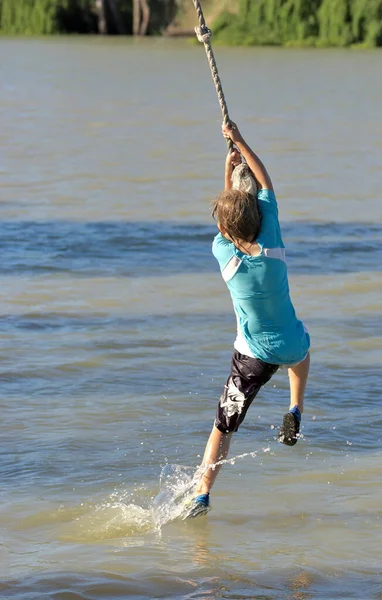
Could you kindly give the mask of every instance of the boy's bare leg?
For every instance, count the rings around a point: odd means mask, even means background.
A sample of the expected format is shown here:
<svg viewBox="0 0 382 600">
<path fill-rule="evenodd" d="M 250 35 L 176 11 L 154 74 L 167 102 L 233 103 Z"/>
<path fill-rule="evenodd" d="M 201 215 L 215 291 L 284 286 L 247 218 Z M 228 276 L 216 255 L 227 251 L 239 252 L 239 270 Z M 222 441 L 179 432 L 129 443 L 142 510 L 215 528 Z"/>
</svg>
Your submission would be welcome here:
<svg viewBox="0 0 382 600">
<path fill-rule="evenodd" d="M 308 353 L 305 359 L 295 366 L 288 369 L 288 372 L 290 384 L 290 410 L 296 405 L 302 414 L 303 410 L 304 396 L 309 372 L 310 360 L 310 354 Z"/>
<path fill-rule="evenodd" d="M 289 412 L 284 415 L 283 422 L 278 437 L 279 441 L 285 445 L 292 446 L 296 444 L 300 430 L 301 415 L 303 411 L 304 397 L 305 390 L 309 372 L 310 360 L 309 352 L 305 359 L 295 366 L 288 369 L 290 385 L 290 405 Z"/>
<path fill-rule="evenodd" d="M 224 434 L 214 426 L 207 443 L 203 459 L 202 466 L 213 465 L 227 457 L 232 436 L 232 433 Z M 221 465 L 217 465 L 216 467 L 209 467 L 204 474 L 200 481 L 196 490 L 196 494 L 204 494 L 209 493 L 218 475 Z"/>
</svg>

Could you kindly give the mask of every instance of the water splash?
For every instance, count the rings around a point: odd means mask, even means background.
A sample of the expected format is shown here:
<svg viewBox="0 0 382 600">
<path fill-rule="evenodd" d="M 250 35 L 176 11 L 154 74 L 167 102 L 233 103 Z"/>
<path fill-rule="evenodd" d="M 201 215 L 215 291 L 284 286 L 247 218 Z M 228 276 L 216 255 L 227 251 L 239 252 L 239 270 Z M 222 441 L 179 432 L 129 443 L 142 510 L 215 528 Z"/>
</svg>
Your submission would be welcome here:
<svg viewBox="0 0 382 600">
<path fill-rule="evenodd" d="M 214 469 L 225 464 L 235 465 L 236 461 L 246 457 L 255 458 L 261 452 L 266 453 L 270 452 L 270 446 L 254 451 L 241 454 L 228 459 L 223 459 L 214 463 L 200 466 L 195 470 L 195 468 L 172 464 L 168 464 L 162 468 L 160 479 L 160 492 L 154 499 L 152 508 L 154 521 L 159 529 L 168 523 L 178 519 L 185 520 L 188 515 L 187 503 L 195 496 L 197 486 L 208 469 Z"/>
<path fill-rule="evenodd" d="M 60 508 L 60 522 L 64 526 L 59 538 L 66 541 L 92 542 L 122 538 L 144 534 L 154 531 L 155 527 L 153 520 L 151 508 L 145 508 L 139 504 L 144 504 L 142 497 L 127 498 L 125 493 L 115 492 L 103 500 L 82 503 L 80 507 Z"/>
<path fill-rule="evenodd" d="M 194 497 L 197 486 L 207 469 L 226 464 L 233 465 L 239 460 L 248 457 L 255 458 L 261 453 L 270 453 L 270 446 L 219 461 L 214 464 L 192 467 L 173 464 L 167 464 L 161 470 L 159 485 L 159 493 L 154 497 L 151 489 L 143 484 L 139 487 L 132 490 L 124 489 L 115 490 L 105 497 L 85 500 L 76 506 L 61 506 L 52 510 L 37 512 L 22 521 L 22 528 L 48 527 L 60 540 L 84 543 L 111 540 L 123 540 L 123 543 L 137 543 L 149 534 L 159 534 L 164 526 L 172 522 L 187 519 L 187 503 Z"/>
<path fill-rule="evenodd" d="M 185 517 L 185 508 L 194 495 L 196 488 L 201 477 L 200 468 L 196 470 L 193 468 L 173 464 L 169 464 L 162 468 L 160 479 L 160 492 L 154 499 L 152 508 L 153 512 L 153 516 L 158 528 L 168 523 L 177 519 L 181 519 Z"/>
</svg>

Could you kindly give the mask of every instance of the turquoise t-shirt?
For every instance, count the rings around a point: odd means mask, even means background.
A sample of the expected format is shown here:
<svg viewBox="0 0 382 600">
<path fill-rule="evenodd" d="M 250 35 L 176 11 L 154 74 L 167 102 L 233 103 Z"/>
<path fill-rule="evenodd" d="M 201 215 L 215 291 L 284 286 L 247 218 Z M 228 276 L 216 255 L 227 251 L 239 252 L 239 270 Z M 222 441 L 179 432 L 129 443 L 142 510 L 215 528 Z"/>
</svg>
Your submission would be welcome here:
<svg viewBox="0 0 382 600">
<path fill-rule="evenodd" d="M 261 216 L 261 226 L 257 241 L 261 250 L 258 256 L 245 255 L 220 233 L 214 238 L 212 251 L 219 263 L 222 275 L 229 289 L 237 318 L 239 331 L 254 356 L 268 363 L 281 365 L 297 363 L 305 357 L 310 347 L 310 338 L 302 322 L 297 319 L 290 297 L 284 244 L 282 239 L 278 217 L 278 209 L 274 192 L 263 188 L 258 193 L 258 205 Z"/>
</svg>

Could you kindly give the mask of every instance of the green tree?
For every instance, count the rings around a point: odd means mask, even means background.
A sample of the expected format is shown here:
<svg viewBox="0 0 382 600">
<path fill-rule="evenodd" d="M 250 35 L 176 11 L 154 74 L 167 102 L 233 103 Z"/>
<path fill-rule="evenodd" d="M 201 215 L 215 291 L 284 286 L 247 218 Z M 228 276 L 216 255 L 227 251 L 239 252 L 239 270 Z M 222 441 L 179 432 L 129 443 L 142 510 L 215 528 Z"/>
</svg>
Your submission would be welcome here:
<svg viewBox="0 0 382 600">
<path fill-rule="evenodd" d="M 225 41 L 232 40 L 236 43 L 240 40 L 246 44 L 282 44 L 292 41 L 301 41 L 316 37 L 318 32 L 317 6 L 320 0 L 241 0 L 239 8 L 239 15 L 235 16 L 228 13 L 223 14 L 214 26 L 217 30 L 219 37 Z"/>
<path fill-rule="evenodd" d="M 351 0 L 323 0 L 318 12 L 319 27 L 320 35 L 320 40 L 324 45 L 341 46 L 346 46 L 350 44 L 354 41 L 354 37 L 352 31 L 351 4 Z"/>
<path fill-rule="evenodd" d="M 10 34 L 24 34 L 28 35 L 39 34 L 49 34 L 54 33 L 58 30 L 57 13 L 58 0 L 2 0 L 1 7 L 1 30 Z"/>
<path fill-rule="evenodd" d="M 347 46 L 356 43 L 372 46 L 382 45 L 382 0 L 240 0 L 238 14 L 222 13 L 213 26 L 217 38 L 226 43 L 239 44 L 314 44 L 332 46 Z"/>
<path fill-rule="evenodd" d="M 362 43 L 368 46 L 382 46 L 382 0 L 353 0 L 352 5 L 352 33 L 357 42 Z"/>
</svg>

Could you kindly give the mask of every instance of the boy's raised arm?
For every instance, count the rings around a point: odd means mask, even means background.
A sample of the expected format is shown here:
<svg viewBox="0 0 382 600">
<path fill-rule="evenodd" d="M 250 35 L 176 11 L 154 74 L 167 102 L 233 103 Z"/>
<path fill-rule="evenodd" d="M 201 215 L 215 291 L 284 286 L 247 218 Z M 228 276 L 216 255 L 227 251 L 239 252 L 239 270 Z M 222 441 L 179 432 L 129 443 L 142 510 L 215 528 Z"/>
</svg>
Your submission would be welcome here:
<svg viewBox="0 0 382 600">
<path fill-rule="evenodd" d="M 230 151 L 227 155 L 225 162 L 225 184 L 224 189 L 229 191 L 232 187 L 232 177 L 233 169 L 239 165 L 242 161 L 240 153 L 237 149 L 234 149 L 232 153 Z"/>
<path fill-rule="evenodd" d="M 244 158 L 259 185 L 260 188 L 267 189 L 273 191 L 273 187 L 271 179 L 264 165 L 260 159 L 245 141 L 238 128 L 235 123 L 231 122 L 228 124 L 223 124 L 222 129 L 223 134 L 226 139 L 231 139 L 238 149 Z"/>
</svg>

